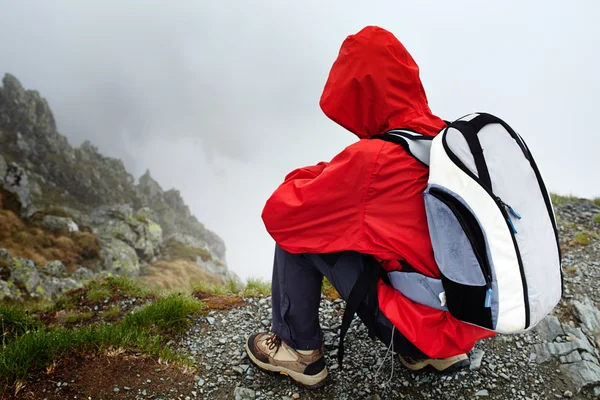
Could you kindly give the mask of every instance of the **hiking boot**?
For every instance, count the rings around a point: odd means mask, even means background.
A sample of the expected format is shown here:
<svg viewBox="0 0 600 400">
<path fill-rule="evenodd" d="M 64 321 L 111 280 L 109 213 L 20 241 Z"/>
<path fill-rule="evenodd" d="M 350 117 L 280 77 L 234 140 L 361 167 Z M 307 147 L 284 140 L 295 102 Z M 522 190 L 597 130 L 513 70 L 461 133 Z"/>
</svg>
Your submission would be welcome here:
<svg viewBox="0 0 600 400">
<path fill-rule="evenodd" d="M 261 369 L 268 372 L 278 373 L 289 377 L 300 386 L 311 389 L 323 386 L 328 373 L 326 367 L 323 347 L 317 350 L 300 352 L 293 349 L 284 343 L 279 336 L 271 333 L 259 333 L 251 335 L 247 340 L 246 345 L 247 353 L 252 362 Z"/>
<path fill-rule="evenodd" d="M 404 366 L 413 371 L 423 371 L 427 369 L 432 370 L 435 372 L 444 373 L 451 373 L 466 367 L 470 366 L 470 361 L 466 353 L 451 357 L 440 359 L 413 359 L 409 357 L 403 357 L 399 355 L 400 360 Z"/>
</svg>

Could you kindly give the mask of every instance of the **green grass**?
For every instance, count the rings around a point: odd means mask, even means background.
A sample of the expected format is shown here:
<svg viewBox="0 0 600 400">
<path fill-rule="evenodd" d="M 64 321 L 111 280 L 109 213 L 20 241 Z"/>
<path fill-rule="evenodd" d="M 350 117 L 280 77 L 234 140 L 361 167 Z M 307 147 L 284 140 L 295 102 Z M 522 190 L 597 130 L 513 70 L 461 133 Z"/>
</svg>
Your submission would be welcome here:
<svg viewBox="0 0 600 400">
<path fill-rule="evenodd" d="M 184 357 L 170 350 L 165 344 L 173 335 L 187 328 L 191 323 L 191 316 L 200 313 L 203 309 L 203 304 L 187 295 L 179 294 L 159 299 L 133 314 L 127 316 L 117 324 L 111 325 L 89 326 L 78 329 L 68 329 L 60 327 L 51 330 L 39 325 L 30 331 L 26 329 L 25 318 L 20 311 L 11 310 L 6 312 L 14 326 L 11 330 L 21 334 L 15 339 L 2 344 L 0 355 L 0 386 L 9 387 L 19 381 L 27 380 L 32 374 L 62 357 L 78 352 L 100 352 L 110 348 L 122 348 L 133 351 L 139 351 L 176 362 L 186 362 Z"/>
<path fill-rule="evenodd" d="M 159 332 L 168 333 L 172 333 L 184 330 L 189 325 L 190 321 L 188 315 L 199 314 L 203 309 L 203 304 L 185 294 L 172 294 L 165 298 L 152 303 L 141 310 L 124 318 L 123 323 L 128 326 L 135 326 L 152 329 L 158 329 Z"/>
<path fill-rule="evenodd" d="M 597 214 L 593 217 L 594 224 L 595 223 L 596 223 L 600 224 L 600 213 L 599 213 Z"/>
<path fill-rule="evenodd" d="M 115 305 L 112 305 L 106 310 L 102 312 L 102 317 L 105 319 L 110 319 L 116 316 L 121 312 L 121 307 L 117 304 L 113 304 Z"/>
<path fill-rule="evenodd" d="M 600 197 L 596 197 L 593 201 L 595 205 L 596 205 L 600 206 Z"/>
<path fill-rule="evenodd" d="M 583 200 L 585 200 L 578 197 L 570 195 L 565 196 L 556 194 L 552 193 L 550 194 L 552 202 L 555 205 L 563 205 L 570 202 L 579 202 Z"/>
<path fill-rule="evenodd" d="M 271 295 L 271 282 L 255 278 L 249 278 L 247 281 L 246 286 L 243 291 L 243 297 L 256 297 L 260 296 L 262 297 L 266 297 Z"/>
<path fill-rule="evenodd" d="M 271 282 L 256 278 L 249 278 L 245 284 L 242 284 L 239 280 L 230 278 L 225 284 L 212 284 L 200 283 L 193 286 L 193 291 L 196 291 L 226 296 L 235 295 L 246 297 L 267 297 L 271 295 Z"/>
<path fill-rule="evenodd" d="M 157 297 L 157 291 L 149 287 L 142 285 L 134 280 L 133 278 L 125 276 L 108 276 L 105 281 L 100 284 L 113 292 L 117 292 L 131 297 L 144 298 Z"/>
<path fill-rule="evenodd" d="M 574 239 L 573 238 L 573 243 L 580 246 L 586 246 L 590 244 L 591 243 L 592 235 L 588 232 L 581 231 L 576 233 Z"/>
<path fill-rule="evenodd" d="M 56 311 L 63 310 L 67 310 L 75 308 L 77 306 L 77 302 L 76 301 L 73 297 L 66 294 L 60 294 L 56 299 L 54 303 L 50 308 L 52 310 Z"/>
<path fill-rule="evenodd" d="M 87 299 L 93 302 L 98 302 L 102 301 L 111 296 L 113 292 L 108 288 L 104 287 L 100 287 L 96 288 L 92 288 L 88 290 L 86 295 Z"/>
<path fill-rule="evenodd" d="M 6 304 L 0 304 L 0 336 L 2 345 L 23 335 L 30 330 L 38 328 L 40 324 L 39 320 L 20 305 Z"/>
<path fill-rule="evenodd" d="M 65 322 L 73 324 L 89 320 L 93 317 L 93 312 L 91 311 L 87 311 L 85 312 L 67 312 L 63 317 Z"/>
</svg>

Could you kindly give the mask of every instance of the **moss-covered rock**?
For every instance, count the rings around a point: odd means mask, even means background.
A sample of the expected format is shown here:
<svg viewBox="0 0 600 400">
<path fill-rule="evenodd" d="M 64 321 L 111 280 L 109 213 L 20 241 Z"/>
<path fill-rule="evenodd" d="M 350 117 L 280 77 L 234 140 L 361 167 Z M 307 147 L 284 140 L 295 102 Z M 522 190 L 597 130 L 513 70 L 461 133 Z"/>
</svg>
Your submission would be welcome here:
<svg viewBox="0 0 600 400">
<path fill-rule="evenodd" d="M 3 280 L 0 280 L 0 300 L 9 299 L 15 299 L 14 286 L 11 282 L 7 282 Z"/>
<path fill-rule="evenodd" d="M 94 278 L 94 273 L 90 270 L 84 267 L 80 267 L 72 273 L 70 277 L 72 279 L 80 283 L 84 283 Z"/>
<path fill-rule="evenodd" d="M 52 215 L 47 215 L 43 217 L 39 225 L 48 230 L 55 232 L 61 232 L 68 233 L 79 232 L 79 228 L 72 218 L 68 217 L 64 217 Z"/>
<path fill-rule="evenodd" d="M 143 209 L 135 213 L 129 205 L 114 205 L 101 207 L 95 210 L 92 214 L 92 223 L 94 232 L 102 239 L 105 244 L 110 245 L 112 239 L 116 239 L 123 244 L 132 248 L 142 262 L 150 262 L 156 258 L 161 253 L 162 239 L 162 228 L 157 223 L 150 219 L 153 215 L 152 211 Z"/>
<path fill-rule="evenodd" d="M 63 263 L 62 262 L 58 260 L 53 260 L 55 261 L 50 261 L 42 270 L 42 272 L 52 277 L 63 278 L 67 276 L 67 270 Z"/>
<path fill-rule="evenodd" d="M 105 270 L 115 274 L 120 274 L 134 276 L 139 274 L 140 264 L 136 253 L 134 249 L 119 239 L 113 238 L 102 238 L 102 248 L 101 253 L 104 259 L 104 266 Z"/>
<path fill-rule="evenodd" d="M 18 286 L 31 293 L 35 293 L 35 291 L 40 282 L 40 276 L 37 268 L 34 262 L 23 258 L 18 257 L 12 259 L 12 262 L 9 268 L 10 272 L 9 280 Z"/>
</svg>

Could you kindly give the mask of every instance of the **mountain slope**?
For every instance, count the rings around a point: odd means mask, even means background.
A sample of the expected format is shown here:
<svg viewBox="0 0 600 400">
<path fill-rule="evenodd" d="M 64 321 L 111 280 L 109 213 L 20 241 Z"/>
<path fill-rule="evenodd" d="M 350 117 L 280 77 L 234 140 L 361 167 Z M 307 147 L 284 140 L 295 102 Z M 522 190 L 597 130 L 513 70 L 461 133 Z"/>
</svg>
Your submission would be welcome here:
<svg viewBox="0 0 600 400">
<path fill-rule="evenodd" d="M 179 259 L 185 259 L 224 281 L 233 276 L 226 266 L 224 241 L 198 221 L 176 189 L 165 190 L 146 172 L 137 182 L 125 168 L 121 160 L 103 156 L 93 144 L 85 142 L 79 147 L 72 147 L 66 137 L 57 132 L 55 120 L 48 102 L 35 90 L 25 90 L 15 76 L 6 73 L 0 91 L 0 182 L 3 200 L 4 223 L 19 221 L 3 243 L 8 251 L 3 276 L 10 281 L 17 265 L 28 265 L 28 274 L 36 274 L 26 259 L 34 258 L 35 269 L 44 268 L 46 263 L 57 260 L 66 265 L 67 273 L 85 267 L 87 271 L 83 275 L 105 272 L 119 274 L 138 275 L 158 262 Z M 97 256 L 84 265 L 78 261 L 70 266 L 70 259 L 50 255 L 60 239 L 64 243 L 83 233 L 93 235 L 100 242 Z M 29 248 L 29 252 L 23 251 L 22 247 Z"/>
</svg>

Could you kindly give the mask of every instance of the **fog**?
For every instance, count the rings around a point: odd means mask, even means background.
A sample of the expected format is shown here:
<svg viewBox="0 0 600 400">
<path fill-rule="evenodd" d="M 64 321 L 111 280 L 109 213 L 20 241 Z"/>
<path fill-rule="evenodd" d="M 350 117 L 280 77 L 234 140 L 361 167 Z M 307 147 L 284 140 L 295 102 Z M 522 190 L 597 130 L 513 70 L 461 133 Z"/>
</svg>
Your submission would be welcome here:
<svg viewBox="0 0 600 400">
<path fill-rule="evenodd" d="M 421 75 L 433 112 L 448 120 L 475 111 L 488 111 L 503 117 L 522 134 L 533 152 L 551 191 L 588 197 L 600 196 L 600 143 L 596 118 L 600 88 L 599 1 L 504 1 L 495 5 L 474 1 L 435 2 L 361 1 L 155 1 L 50 1 L 0 0 L 0 74 L 13 73 L 26 88 L 38 90 L 51 104 L 60 130 L 74 146 L 90 139 L 105 155 L 121 158 L 136 179 L 148 169 L 164 189 L 177 188 L 197 218 L 226 241 L 228 265 L 242 278 L 253 276 L 271 279 L 273 241 L 265 231 L 260 216 L 264 202 L 291 169 L 331 158 L 357 138 L 328 120 L 319 109 L 318 101 L 329 70 L 345 37 L 368 25 L 378 25 L 393 32 L 406 46 L 421 67 Z"/>
</svg>

